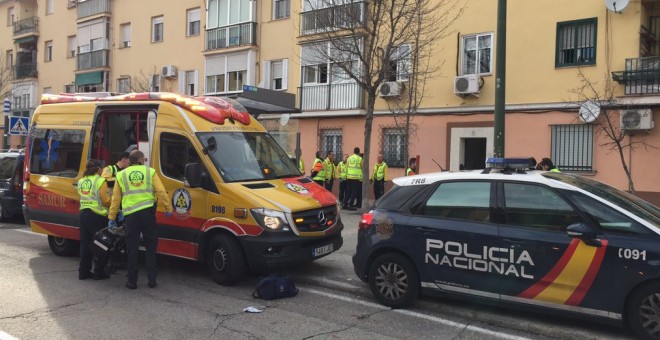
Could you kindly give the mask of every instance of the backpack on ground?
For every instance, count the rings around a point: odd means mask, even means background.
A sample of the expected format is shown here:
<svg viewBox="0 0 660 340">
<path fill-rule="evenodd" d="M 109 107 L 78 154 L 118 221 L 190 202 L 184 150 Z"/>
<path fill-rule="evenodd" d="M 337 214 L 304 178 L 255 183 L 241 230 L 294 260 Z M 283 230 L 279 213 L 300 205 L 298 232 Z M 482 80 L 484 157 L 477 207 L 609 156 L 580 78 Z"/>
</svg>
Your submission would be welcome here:
<svg viewBox="0 0 660 340">
<path fill-rule="evenodd" d="M 298 294 L 298 290 L 293 282 L 289 277 L 278 275 L 269 275 L 271 276 L 260 277 L 257 282 L 256 289 L 252 295 L 255 298 L 259 298 L 269 300 L 277 299 L 296 296 Z"/>
</svg>

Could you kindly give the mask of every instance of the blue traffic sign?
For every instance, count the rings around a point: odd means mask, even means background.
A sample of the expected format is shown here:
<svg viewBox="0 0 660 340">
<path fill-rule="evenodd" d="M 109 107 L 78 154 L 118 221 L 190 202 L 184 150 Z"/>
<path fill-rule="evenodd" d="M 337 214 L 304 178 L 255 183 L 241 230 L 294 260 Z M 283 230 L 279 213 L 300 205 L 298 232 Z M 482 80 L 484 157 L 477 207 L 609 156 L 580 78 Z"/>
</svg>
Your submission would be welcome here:
<svg viewBox="0 0 660 340">
<path fill-rule="evenodd" d="M 29 119 L 28 117 L 24 117 L 10 116 L 9 119 L 9 129 L 8 134 L 13 135 L 28 135 Z"/>
</svg>

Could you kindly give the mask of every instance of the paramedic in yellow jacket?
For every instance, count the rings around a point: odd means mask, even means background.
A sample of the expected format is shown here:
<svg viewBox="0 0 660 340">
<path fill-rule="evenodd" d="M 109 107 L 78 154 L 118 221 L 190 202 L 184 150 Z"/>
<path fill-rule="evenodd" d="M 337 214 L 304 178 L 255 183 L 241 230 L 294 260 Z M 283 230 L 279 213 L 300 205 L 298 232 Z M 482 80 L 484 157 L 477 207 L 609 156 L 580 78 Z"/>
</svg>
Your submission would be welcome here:
<svg viewBox="0 0 660 340">
<path fill-rule="evenodd" d="M 83 176 L 78 182 L 77 187 L 80 198 L 80 253 L 79 280 L 85 280 L 93 277 L 96 280 L 106 279 L 110 276 L 104 271 L 108 260 L 107 257 L 100 258 L 98 257 L 94 258 L 90 248 L 92 244 L 95 234 L 104 227 L 108 222 L 107 216 L 110 203 L 110 198 L 106 181 L 101 175 L 101 163 L 96 160 L 91 160 L 87 162 Z M 94 270 L 92 273 L 92 260 L 94 260 Z"/>
<path fill-rule="evenodd" d="M 377 162 L 374 166 L 373 172 L 371 176 L 371 181 L 373 184 L 373 188 L 376 201 L 384 194 L 384 185 L 387 180 L 388 176 L 388 166 L 383 159 L 384 157 L 382 153 L 377 155 Z"/>
<path fill-rule="evenodd" d="M 328 151 L 327 156 L 325 160 L 323 165 L 325 170 L 325 189 L 332 192 L 335 176 L 336 171 L 336 167 L 334 161 L 334 151 Z"/>
<path fill-rule="evenodd" d="M 129 152 L 123 152 L 120 157 L 116 164 L 113 164 L 105 167 L 101 175 L 104 179 L 105 178 L 109 188 L 113 188 L 116 178 L 117 173 L 118 173 L 129 165 Z"/>
<path fill-rule="evenodd" d="M 144 155 L 140 150 L 135 150 L 130 153 L 129 160 L 131 165 L 127 168 L 118 173 L 115 187 L 113 191 L 112 200 L 108 216 L 109 220 L 108 225 L 111 229 L 117 227 L 115 220 L 121 202 L 125 220 L 124 225 L 126 229 L 126 243 L 128 252 L 127 277 L 126 287 L 130 289 L 136 289 L 138 276 L 138 258 L 140 234 L 142 234 L 146 250 L 146 261 L 148 281 L 148 287 L 153 288 L 157 287 L 156 278 L 157 274 L 156 253 L 158 241 L 156 219 L 156 212 L 157 202 L 165 206 L 166 217 L 170 217 L 173 209 L 166 191 L 154 169 L 144 165 Z"/>
</svg>

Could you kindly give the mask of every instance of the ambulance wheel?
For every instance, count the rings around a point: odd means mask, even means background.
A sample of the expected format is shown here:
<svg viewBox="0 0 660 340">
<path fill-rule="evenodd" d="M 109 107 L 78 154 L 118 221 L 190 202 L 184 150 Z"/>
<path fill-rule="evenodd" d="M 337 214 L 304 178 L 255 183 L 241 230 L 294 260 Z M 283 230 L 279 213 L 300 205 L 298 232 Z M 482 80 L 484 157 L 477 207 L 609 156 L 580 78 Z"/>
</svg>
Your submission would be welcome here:
<svg viewBox="0 0 660 340">
<path fill-rule="evenodd" d="M 223 235 L 216 235 L 210 242 L 207 254 L 207 266 L 210 276 L 219 284 L 227 286 L 235 284 L 242 276 L 245 270 L 245 258 L 239 243 L 233 238 Z"/>
<path fill-rule="evenodd" d="M 52 252 L 59 256 L 75 256 L 79 249 L 79 242 L 74 240 L 66 239 L 61 237 L 57 237 L 50 235 L 48 237 L 48 242 Z"/>
<path fill-rule="evenodd" d="M 660 338 L 660 285 L 658 282 L 646 285 L 639 288 L 632 293 L 628 301 L 626 312 L 626 316 L 628 324 L 632 331 L 639 337 L 645 339 L 656 339 Z"/>
<path fill-rule="evenodd" d="M 376 258 L 369 268 L 369 285 L 372 292 L 379 302 L 387 306 L 394 308 L 402 308 L 412 305 L 418 295 L 419 289 L 419 281 L 416 270 L 411 262 L 405 257 L 396 253 L 386 253 Z"/>
</svg>

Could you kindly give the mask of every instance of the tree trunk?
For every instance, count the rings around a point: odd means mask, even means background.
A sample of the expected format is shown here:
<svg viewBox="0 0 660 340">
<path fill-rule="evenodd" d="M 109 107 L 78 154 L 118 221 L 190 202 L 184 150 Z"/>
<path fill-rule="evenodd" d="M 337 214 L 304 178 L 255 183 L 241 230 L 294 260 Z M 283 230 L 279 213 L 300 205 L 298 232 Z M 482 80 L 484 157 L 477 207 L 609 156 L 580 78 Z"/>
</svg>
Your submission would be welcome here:
<svg viewBox="0 0 660 340">
<path fill-rule="evenodd" d="M 362 165 L 363 174 L 364 174 L 362 185 L 362 203 L 361 210 L 364 211 L 369 208 L 368 199 L 370 184 L 369 178 L 370 174 L 370 166 L 369 162 L 370 154 L 370 146 L 374 109 L 376 98 L 375 89 L 372 91 L 368 91 L 365 118 L 364 147 L 364 155 Z"/>
</svg>

